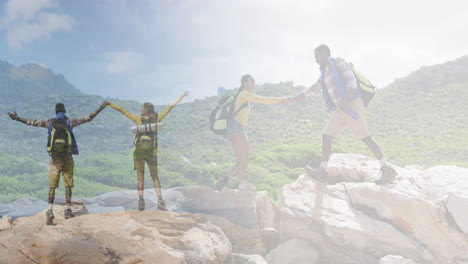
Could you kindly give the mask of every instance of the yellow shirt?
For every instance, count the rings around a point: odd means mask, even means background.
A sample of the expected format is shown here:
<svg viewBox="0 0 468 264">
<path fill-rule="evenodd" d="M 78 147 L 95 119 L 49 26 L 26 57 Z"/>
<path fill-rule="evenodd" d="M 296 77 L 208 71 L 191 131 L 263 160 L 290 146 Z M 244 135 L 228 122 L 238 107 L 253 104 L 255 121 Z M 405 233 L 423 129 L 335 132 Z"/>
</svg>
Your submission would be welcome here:
<svg viewBox="0 0 468 264">
<path fill-rule="evenodd" d="M 256 95 L 248 91 L 244 90 L 242 91 L 241 91 L 237 98 L 235 105 L 234 112 L 243 104 L 246 102 L 253 102 L 263 104 L 277 104 L 282 102 L 284 100 L 280 97 L 264 97 Z M 238 121 L 241 124 L 245 127 L 247 124 L 249 117 L 250 111 L 250 107 L 246 107 L 243 109 L 234 116 L 234 120 Z"/>
<path fill-rule="evenodd" d="M 141 125 L 141 116 L 139 115 L 133 114 L 124 109 L 123 108 L 112 103 L 111 102 L 111 107 L 117 110 L 126 116 L 133 121 L 138 125 Z M 159 122 L 165 118 L 165 117 L 174 107 L 181 99 L 179 98 L 176 100 L 163 111 L 162 113 L 158 114 L 158 119 L 157 121 Z"/>
</svg>

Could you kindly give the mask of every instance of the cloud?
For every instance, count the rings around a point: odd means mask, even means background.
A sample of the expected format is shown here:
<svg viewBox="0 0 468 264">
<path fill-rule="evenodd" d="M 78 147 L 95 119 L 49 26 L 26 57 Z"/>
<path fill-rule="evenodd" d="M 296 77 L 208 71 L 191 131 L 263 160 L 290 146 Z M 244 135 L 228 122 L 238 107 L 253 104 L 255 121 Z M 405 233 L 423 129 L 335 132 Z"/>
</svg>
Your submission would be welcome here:
<svg viewBox="0 0 468 264">
<path fill-rule="evenodd" d="M 124 73 L 130 73 L 135 71 L 144 65 L 144 57 L 142 54 L 133 52 L 113 52 L 105 54 L 106 62 L 106 71 L 111 74 Z"/>
<path fill-rule="evenodd" d="M 15 49 L 21 49 L 26 44 L 38 39 L 49 39 L 52 33 L 60 31 L 71 31 L 74 21 L 72 17 L 68 15 L 50 11 L 50 9 L 58 9 L 58 4 L 52 0 L 9 0 L 5 5 L 5 15 L 0 21 L 0 28 L 7 30 L 7 41 L 9 46 Z"/>
<path fill-rule="evenodd" d="M 422 66 L 440 63 L 468 54 L 468 34 L 461 34 L 468 26 L 465 12 L 468 2 L 453 0 L 442 2 L 434 0 L 397 0 L 384 2 L 371 0 L 350 1 L 344 0 L 295 0 L 287 1 L 277 0 L 237 1 L 225 0 L 213 1 L 207 0 L 153 1 L 109 0 L 101 7 L 106 17 L 114 27 L 130 34 L 141 43 L 139 52 L 146 57 L 146 66 L 128 77 L 129 82 L 113 90 L 129 98 L 135 98 L 149 87 L 163 96 L 153 99 L 167 102 L 183 90 L 190 88 L 193 97 L 198 98 L 215 94 L 217 87 L 221 85 L 231 88 L 239 85 L 239 79 L 243 73 L 250 73 L 257 79 L 257 83 L 290 81 L 307 86 L 316 81 L 319 75 L 313 52 L 317 45 L 325 43 L 331 47 L 333 56 L 340 56 L 352 62 L 378 86 L 382 87 Z"/>
</svg>

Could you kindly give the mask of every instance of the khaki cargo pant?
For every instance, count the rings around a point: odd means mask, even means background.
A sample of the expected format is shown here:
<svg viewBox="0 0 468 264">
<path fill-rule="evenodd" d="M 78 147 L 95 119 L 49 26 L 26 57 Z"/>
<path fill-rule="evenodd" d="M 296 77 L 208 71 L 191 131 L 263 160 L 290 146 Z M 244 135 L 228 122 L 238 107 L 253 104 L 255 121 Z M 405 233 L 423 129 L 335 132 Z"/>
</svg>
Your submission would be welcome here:
<svg viewBox="0 0 468 264">
<path fill-rule="evenodd" d="M 359 119 L 357 120 L 352 118 L 349 114 L 342 110 L 338 110 L 333 113 L 330 118 L 326 127 L 323 132 L 323 134 L 333 137 L 336 137 L 345 127 L 349 127 L 352 131 L 355 138 L 359 139 L 363 139 L 370 136 L 366 119 L 365 118 L 365 107 L 363 102 L 361 98 L 357 98 L 350 103 L 349 106 L 352 110 L 359 114 Z"/>
</svg>

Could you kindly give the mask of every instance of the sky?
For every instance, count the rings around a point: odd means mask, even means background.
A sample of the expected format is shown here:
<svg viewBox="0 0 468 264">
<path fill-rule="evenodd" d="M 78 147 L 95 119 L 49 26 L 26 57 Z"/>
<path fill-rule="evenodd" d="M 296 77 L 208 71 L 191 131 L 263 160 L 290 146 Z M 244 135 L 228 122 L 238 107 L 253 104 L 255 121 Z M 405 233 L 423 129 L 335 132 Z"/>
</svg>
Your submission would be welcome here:
<svg viewBox="0 0 468 264">
<path fill-rule="evenodd" d="M 62 1 L 54 0 L 0 0 L 0 59 L 17 66 L 28 63 L 36 63 L 65 75 L 66 79 L 84 93 L 163 104 L 170 103 L 186 90 L 190 91 L 192 100 L 215 95 L 218 87 L 234 88 L 239 86 L 241 75 L 248 73 L 255 77 L 257 84 L 286 82 L 291 81 L 297 85 L 310 86 L 319 78 L 319 70 L 314 58 L 314 47 L 324 43 L 331 47 L 332 55 L 342 57 L 351 62 L 378 87 L 384 87 L 396 79 L 401 78 L 423 66 L 434 65 L 468 55 L 468 20 L 466 16 L 468 1 L 400 0 L 385 1 L 365 0 L 215 0 L 99 0 Z"/>
</svg>

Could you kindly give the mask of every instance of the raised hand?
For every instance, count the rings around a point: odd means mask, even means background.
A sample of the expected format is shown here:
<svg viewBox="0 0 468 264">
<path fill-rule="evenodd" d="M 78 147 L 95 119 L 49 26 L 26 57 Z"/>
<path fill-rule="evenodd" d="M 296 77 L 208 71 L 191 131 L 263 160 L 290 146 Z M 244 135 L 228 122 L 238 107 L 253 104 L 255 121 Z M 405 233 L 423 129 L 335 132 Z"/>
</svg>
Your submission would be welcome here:
<svg viewBox="0 0 468 264">
<path fill-rule="evenodd" d="M 12 120 L 17 120 L 18 119 L 18 115 L 17 115 L 16 111 L 13 111 L 13 113 L 9 112 L 7 113 Z"/>
<path fill-rule="evenodd" d="M 111 102 L 107 101 L 103 101 L 103 105 L 107 106 L 111 105 Z"/>
<path fill-rule="evenodd" d="M 181 98 L 185 97 L 189 95 L 189 93 L 190 92 L 186 91 L 181 95 Z"/>
</svg>

